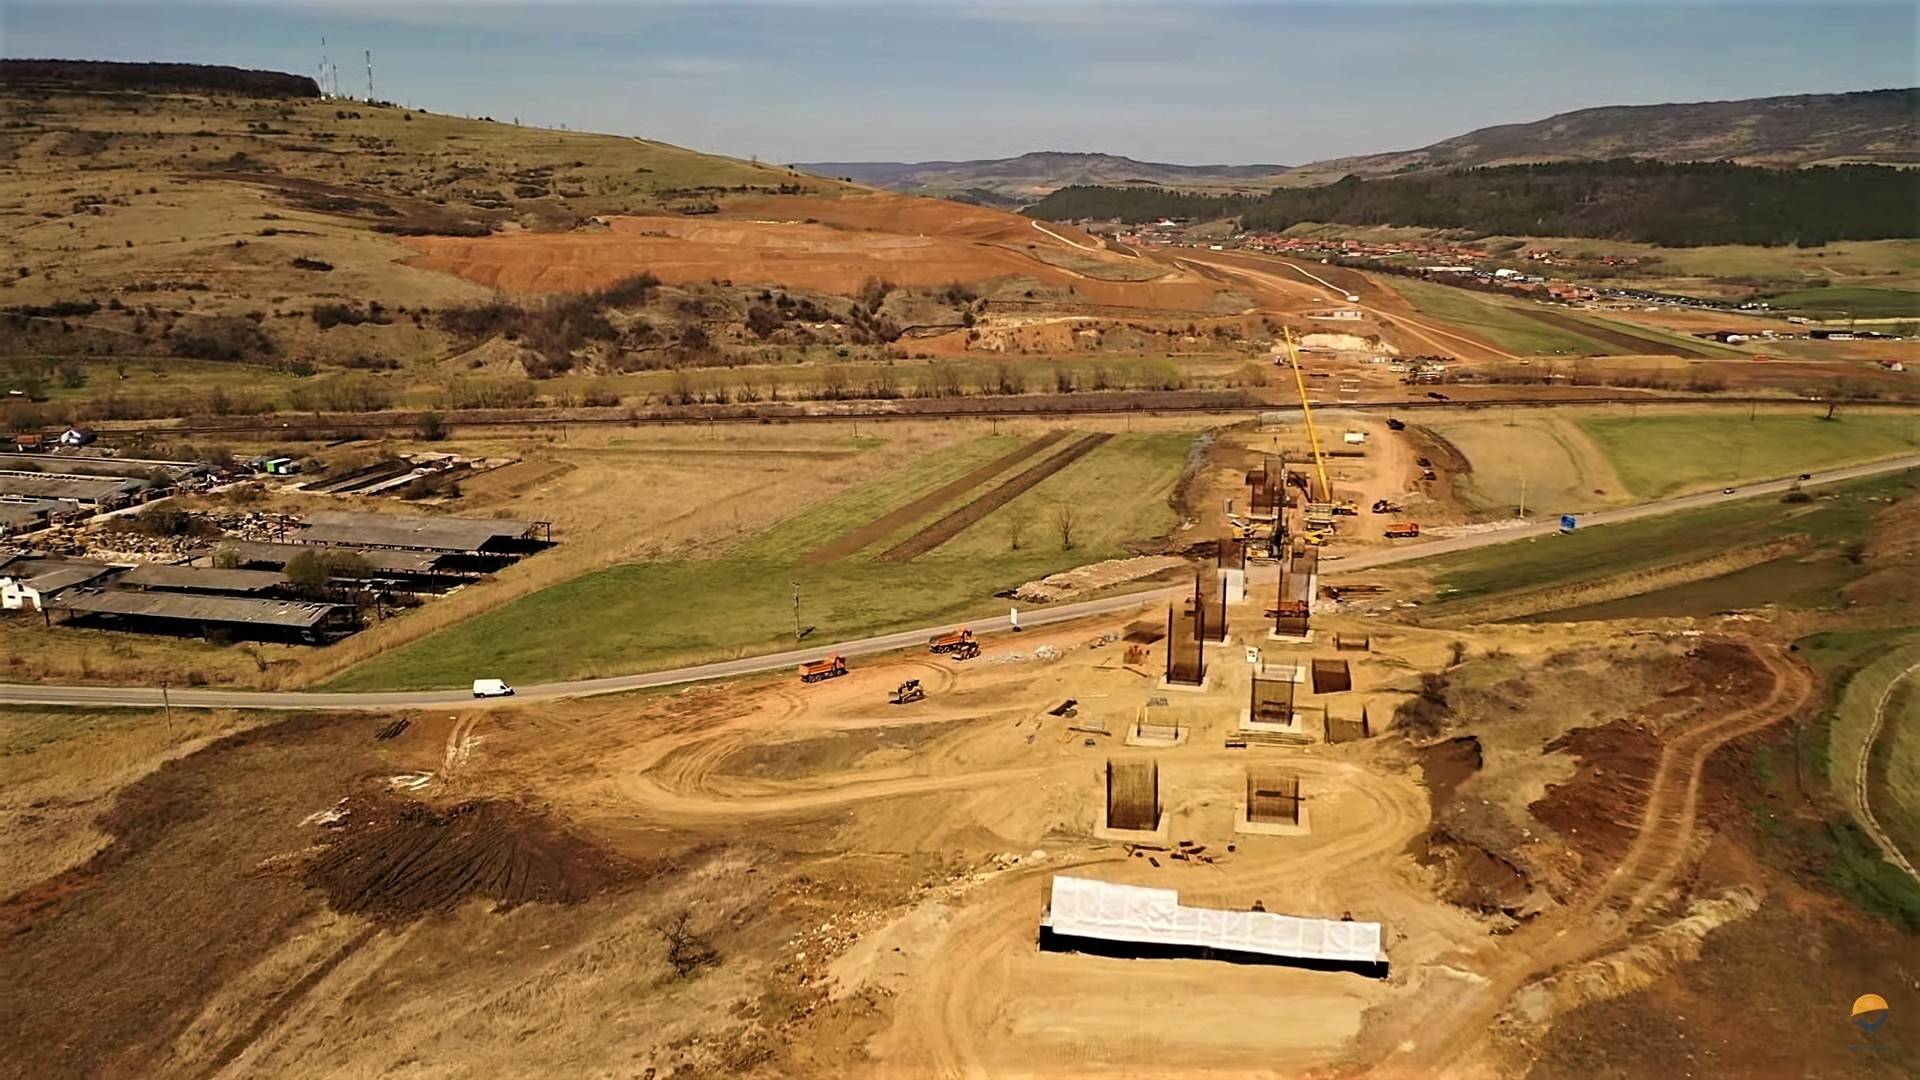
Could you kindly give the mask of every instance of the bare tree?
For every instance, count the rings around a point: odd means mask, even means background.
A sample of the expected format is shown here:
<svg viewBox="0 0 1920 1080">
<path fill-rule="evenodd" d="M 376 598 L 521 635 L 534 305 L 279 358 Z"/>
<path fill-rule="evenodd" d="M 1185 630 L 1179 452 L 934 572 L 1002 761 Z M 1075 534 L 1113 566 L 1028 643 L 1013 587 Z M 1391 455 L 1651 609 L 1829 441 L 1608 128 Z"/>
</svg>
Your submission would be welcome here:
<svg viewBox="0 0 1920 1080">
<path fill-rule="evenodd" d="M 719 954 L 707 940 L 693 931 L 691 926 L 692 912 L 684 908 L 654 923 L 653 928 L 666 944 L 668 962 L 678 978 L 685 978 L 701 968 L 719 963 Z"/>
<path fill-rule="evenodd" d="M 1070 504 L 1060 504 L 1053 510 L 1052 523 L 1059 538 L 1062 550 L 1071 550 L 1074 546 L 1074 537 L 1077 524 L 1077 510 Z"/>
<path fill-rule="evenodd" d="M 1023 536 L 1032 519 L 1032 512 L 1030 508 L 1016 503 L 1008 508 L 1004 519 L 1006 532 L 1010 550 L 1017 550 L 1021 548 Z"/>
</svg>

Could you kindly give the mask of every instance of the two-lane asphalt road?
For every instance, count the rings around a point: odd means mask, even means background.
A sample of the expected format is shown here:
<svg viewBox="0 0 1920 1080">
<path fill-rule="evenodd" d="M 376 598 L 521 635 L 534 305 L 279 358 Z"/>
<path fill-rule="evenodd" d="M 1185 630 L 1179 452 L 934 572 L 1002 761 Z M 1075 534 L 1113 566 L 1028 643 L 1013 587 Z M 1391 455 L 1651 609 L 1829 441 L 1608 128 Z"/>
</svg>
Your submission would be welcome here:
<svg viewBox="0 0 1920 1080">
<path fill-rule="evenodd" d="M 466 690 L 347 693 L 251 691 L 175 688 L 0 684 L 0 703 L 108 707 L 200 707 L 254 709 L 372 710 L 470 704 L 474 700 Z M 929 637 L 966 625 L 981 627 L 977 620 L 834 643 L 824 642 L 799 650 L 639 674 L 518 687 L 518 698 L 558 698 L 608 694 L 778 671 L 834 652 L 848 656 L 870 655 L 923 645 Z M 1330 576 L 1441 555 L 1558 534 L 1558 514 L 1549 520 L 1365 552 L 1326 563 L 1323 570 Z M 1580 515 L 1579 528 L 1584 529 L 1678 513 L 1741 498 L 1783 494 L 1795 482 L 1792 477 L 1742 486 L 1733 497 L 1715 491 Z M 1186 585 L 1134 592 L 1021 613 L 1022 627 L 1033 628 L 1129 610 L 1184 594 Z M 1920 467 L 1920 454 L 1816 473 L 1803 486 L 1816 486 Z"/>
</svg>

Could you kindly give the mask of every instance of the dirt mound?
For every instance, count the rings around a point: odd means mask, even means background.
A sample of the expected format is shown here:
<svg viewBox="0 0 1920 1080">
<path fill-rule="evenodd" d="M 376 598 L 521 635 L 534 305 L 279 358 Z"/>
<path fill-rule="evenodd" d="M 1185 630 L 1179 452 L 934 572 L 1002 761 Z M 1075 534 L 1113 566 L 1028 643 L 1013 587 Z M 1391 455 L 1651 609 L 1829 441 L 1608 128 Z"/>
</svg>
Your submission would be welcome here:
<svg viewBox="0 0 1920 1080">
<path fill-rule="evenodd" d="M 1564 856 L 1571 865 L 1561 867 L 1574 881 L 1592 877 L 1619 863 L 1636 834 L 1662 747 L 1659 738 L 1644 725 L 1622 720 L 1600 727 L 1576 729 L 1546 746 L 1547 752 L 1564 751 L 1580 759 L 1579 771 L 1569 783 L 1549 786 L 1546 796 L 1528 807 L 1538 820 L 1565 836 L 1577 838 L 1577 850 L 1570 848 Z"/>
<path fill-rule="evenodd" d="M 1187 565 L 1187 559 L 1176 556 L 1139 556 L 1105 561 L 1074 568 L 1023 584 L 1015 592 L 1015 598 L 1030 603 L 1051 603 L 1144 578 Z"/>
<path fill-rule="evenodd" d="M 414 803 L 353 799 L 331 843 L 305 866 L 306 884 L 323 891 L 334 909 L 390 921 L 405 921 L 454 908 L 472 896 L 494 899 L 500 911 L 526 903 L 576 904 L 636 879 L 641 869 L 558 827 L 543 816 L 511 803 L 475 800 L 442 810 Z"/>
</svg>

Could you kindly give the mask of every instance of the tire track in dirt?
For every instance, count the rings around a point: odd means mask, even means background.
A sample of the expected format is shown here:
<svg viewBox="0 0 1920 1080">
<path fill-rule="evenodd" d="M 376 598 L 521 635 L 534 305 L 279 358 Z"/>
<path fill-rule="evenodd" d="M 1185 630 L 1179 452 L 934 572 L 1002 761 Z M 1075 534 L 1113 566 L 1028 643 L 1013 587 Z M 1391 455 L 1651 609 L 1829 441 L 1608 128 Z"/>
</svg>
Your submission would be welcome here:
<svg viewBox="0 0 1920 1080">
<path fill-rule="evenodd" d="M 988 887 L 994 895 L 957 913 L 951 934 L 912 993 L 904 996 L 895 1029 L 911 1032 L 928 1074 L 944 1077 L 982 1077 L 992 1074 L 982 1058 L 981 1036 L 991 1031 L 984 1013 L 1006 1000 L 1003 988 L 993 984 L 993 975 L 1016 950 L 1032 947 L 1040 879 L 1077 868 L 1126 862 L 1126 853 L 1117 851 L 1078 859 L 1065 859 L 1005 875 Z M 1312 837 L 1310 845 L 1254 867 L 1237 868 L 1230 884 L 1239 893 L 1279 888 L 1297 903 L 1313 904 L 1317 890 L 1360 867 L 1392 858 L 1429 824 L 1428 803 L 1423 790 L 1352 763 L 1300 761 L 1295 763 L 1319 785 L 1336 786 L 1361 804 L 1344 812 L 1344 820 L 1365 822 L 1359 833 L 1335 832 Z M 1058 1063 L 1030 1061 L 1039 1070 Z"/>
<path fill-rule="evenodd" d="M 1582 901 L 1525 926 L 1479 954 L 1462 959 L 1448 984 L 1417 987 L 1390 1012 L 1369 1020 L 1347 1075 L 1416 1073 L 1434 1076 L 1475 1074 L 1469 1063 L 1489 1036 L 1492 1023 L 1517 991 L 1534 979 L 1590 957 L 1623 938 L 1690 862 L 1696 840 L 1699 793 L 1707 760 L 1728 743 L 1786 719 L 1810 700 L 1814 682 L 1809 672 L 1772 646 L 1748 646 L 1774 675 L 1774 685 L 1762 702 L 1678 734 L 1664 745 L 1633 842 L 1608 878 Z"/>
<path fill-rule="evenodd" d="M 1048 433 L 973 470 L 946 485 L 805 554 L 800 561 L 810 565 L 830 563 L 852 555 L 985 482 L 1014 464 L 1029 457 L 1067 437 L 1071 433 L 1065 429 Z"/>
<path fill-rule="evenodd" d="M 881 555 L 881 560 L 897 562 L 907 561 L 931 551 L 1051 476 L 1063 470 L 1113 437 L 1112 433 L 1097 433 L 1081 438 L 1068 447 L 935 522 L 919 533 Z"/>
<path fill-rule="evenodd" d="M 232 1064 L 298 1003 L 332 974 L 334 970 L 364 946 L 379 932 L 379 927 L 369 925 L 350 938 L 273 998 L 242 1032 L 227 1042 L 215 1056 L 201 1074 L 205 1079 L 218 1076 Z"/>
<path fill-rule="evenodd" d="M 1920 872 L 1881 826 L 1871 807 L 1870 794 L 1870 767 L 1874 747 L 1885 724 L 1888 705 L 1900 684 L 1920 671 L 1920 663 L 1916 663 L 1897 674 L 1889 681 L 1876 703 L 1872 725 L 1866 735 L 1855 778 L 1856 797 L 1861 809 L 1861 823 L 1890 860 L 1916 881 L 1920 881 Z"/>
</svg>

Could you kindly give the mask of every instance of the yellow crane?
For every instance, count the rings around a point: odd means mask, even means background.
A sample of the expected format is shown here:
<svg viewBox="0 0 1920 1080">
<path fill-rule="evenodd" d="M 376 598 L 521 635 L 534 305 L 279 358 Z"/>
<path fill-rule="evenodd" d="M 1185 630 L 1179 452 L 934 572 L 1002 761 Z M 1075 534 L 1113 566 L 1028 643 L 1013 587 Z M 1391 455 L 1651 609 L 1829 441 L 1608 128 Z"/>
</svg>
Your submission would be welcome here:
<svg viewBox="0 0 1920 1080">
<path fill-rule="evenodd" d="M 1317 431 L 1312 414 L 1303 372 L 1290 328 L 1282 328 L 1290 362 L 1293 369 L 1298 394 L 1313 455 L 1315 468 L 1319 485 L 1319 499 L 1314 499 L 1310 491 L 1308 502 L 1331 503 L 1333 496 Z"/>
</svg>

